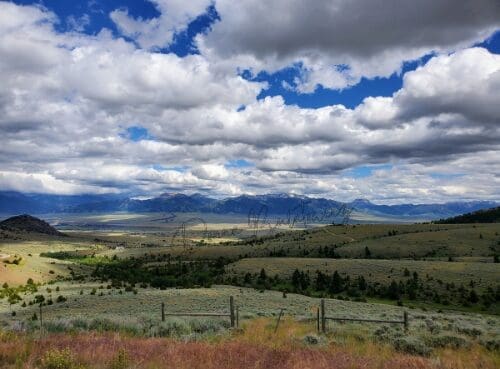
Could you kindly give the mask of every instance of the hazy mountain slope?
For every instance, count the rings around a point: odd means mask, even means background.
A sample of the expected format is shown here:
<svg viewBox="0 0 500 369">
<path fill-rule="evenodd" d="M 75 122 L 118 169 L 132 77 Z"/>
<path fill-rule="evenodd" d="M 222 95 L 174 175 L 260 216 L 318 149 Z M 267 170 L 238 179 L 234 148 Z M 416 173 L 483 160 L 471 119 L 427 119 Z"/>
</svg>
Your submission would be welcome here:
<svg viewBox="0 0 500 369">
<path fill-rule="evenodd" d="M 308 217 L 310 222 L 317 218 L 322 222 L 327 222 L 344 209 L 351 209 L 359 213 L 395 221 L 400 220 L 428 220 L 452 217 L 465 213 L 498 206 L 498 203 L 489 201 L 457 202 L 438 204 L 419 204 L 377 205 L 367 200 L 359 199 L 349 203 L 344 203 L 329 199 L 300 196 L 284 194 L 250 195 L 244 195 L 222 199 L 215 199 L 199 194 L 190 195 L 174 193 L 167 193 L 148 199 L 139 199 L 116 195 L 76 195 L 72 196 L 33 194 L 25 194 L 14 192 L 0 192 L 0 214 L 7 214 L 29 213 L 33 214 L 52 213 L 80 213 L 97 212 L 101 213 L 122 211 L 129 212 L 192 212 L 226 214 L 236 214 L 255 217 L 265 217 L 273 215 L 279 215 L 298 218 Z"/>
</svg>

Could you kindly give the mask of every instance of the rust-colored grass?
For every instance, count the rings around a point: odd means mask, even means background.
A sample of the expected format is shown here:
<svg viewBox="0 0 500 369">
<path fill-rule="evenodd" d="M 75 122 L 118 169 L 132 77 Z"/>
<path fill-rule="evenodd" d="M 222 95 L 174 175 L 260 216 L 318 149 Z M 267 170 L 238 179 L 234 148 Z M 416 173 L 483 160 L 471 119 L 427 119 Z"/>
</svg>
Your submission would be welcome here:
<svg viewBox="0 0 500 369">
<path fill-rule="evenodd" d="M 353 369 L 357 368 L 376 369 L 452 369 L 494 369 L 499 367 L 498 355 L 476 348 L 467 351 L 447 350 L 440 351 L 435 357 L 427 358 L 401 354 L 386 346 L 367 341 L 345 339 L 342 344 L 328 343 L 312 347 L 304 344 L 300 338 L 305 334 L 310 333 L 310 326 L 285 319 L 275 335 L 272 321 L 265 319 L 257 319 L 250 322 L 241 330 L 220 338 L 201 342 L 185 342 L 173 339 L 129 337 L 117 334 L 101 334 L 93 333 L 49 335 L 41 340 L 21 335 L 0 333 L 0 368 L 44 369 L 44 359 L 48 352 L 68 352 L 76 366 L 63 369 L 87 368 L 92 369 L 134 368 L 157 369 L 325 369 Z M 126 357 L 125 364 L 117 360 L 120 352 Z"/>
</svg>

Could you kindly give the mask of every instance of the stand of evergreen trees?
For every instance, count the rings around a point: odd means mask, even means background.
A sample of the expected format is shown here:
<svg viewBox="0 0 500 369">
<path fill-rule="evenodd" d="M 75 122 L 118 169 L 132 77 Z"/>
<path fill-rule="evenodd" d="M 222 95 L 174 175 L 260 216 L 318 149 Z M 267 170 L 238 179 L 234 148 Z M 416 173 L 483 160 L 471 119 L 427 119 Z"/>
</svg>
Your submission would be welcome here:
<svg viewBox="0 0 500 369">
<path fill-rule="evenodd" d="M 222 258 L 208 261 L 184 261 L 179 258 L 174 259 L 168 258 L 165 263 L 155 265 L 147 256 L 142 258 L 116 259 L 103 263 L 97 263 L 91 277 L 102 280 L 110 280 L 115 284 L 127 283 L 131 285 L 140 284 L 149 284 L 151 287 L 163 289 L 171 287 L 193 288 L 194 287 L 209 287 L 215 283 L 222 283 L 224 274 L 224 266 L 231 261 Z"/>
</svg>

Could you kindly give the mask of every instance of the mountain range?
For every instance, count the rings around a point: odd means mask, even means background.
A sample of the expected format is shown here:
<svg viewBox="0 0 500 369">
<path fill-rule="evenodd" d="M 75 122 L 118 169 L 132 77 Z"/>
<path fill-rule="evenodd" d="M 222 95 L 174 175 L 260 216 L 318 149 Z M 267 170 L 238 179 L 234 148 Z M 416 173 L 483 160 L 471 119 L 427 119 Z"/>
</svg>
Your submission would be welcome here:
<svg viewBox="0 0 500 369">
<path fill-rule="evenodd" d="M 455 216 L 466 213 L 498 206 L 498 202 L 486 201 L 452 202 L 440 204 L 420 204 L 378 205 L 364 199 L 358 199 L 348 203 L 344 203 L 329 199 L 284 194 L 246 195 L 221 199 L 216 199 L 199 194 L 166 193 L 154 198 L 146 199 L 131 198 L 121 195 L 70 195 L 28 194 L 0 191 L 0 214 L 13 214 L 28 213 L 32 214 L 63 213 L 72 213 L 139 212 L 194 212 L 224 214 L 260 215 L 320 214 L 335 213 L 339 214 L 347 209 L 366 215 L 380 217 L 429 220 Z"/>
</svg>

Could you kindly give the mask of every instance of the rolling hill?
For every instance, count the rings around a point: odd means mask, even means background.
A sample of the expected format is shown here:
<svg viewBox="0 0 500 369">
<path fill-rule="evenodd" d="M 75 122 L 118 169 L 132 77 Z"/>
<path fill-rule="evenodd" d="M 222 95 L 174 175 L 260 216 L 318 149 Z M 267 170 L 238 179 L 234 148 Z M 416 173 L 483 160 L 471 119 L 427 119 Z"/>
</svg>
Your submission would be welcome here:
<svg viewBox="0 0 500 369">
<path fill-rule="evenodd" d="M 478 223 L 500 223 L 500 207 L 496 207 L 491 209 L 479 210 L 471 213 L 467 213 L 462 215 L 437 221 L 434 223 L 443 224 L 455 224 Z"/>
<path fill-rule="evenodd" d="M 48 223 L 38 218 L 26 214 L 12 217 L 0 222 L 0 229 L 6 231 L 20 233 L 35 233 L 53 236 L 64 236 L 64 234 L 58 231 Z"/>
</svg>

